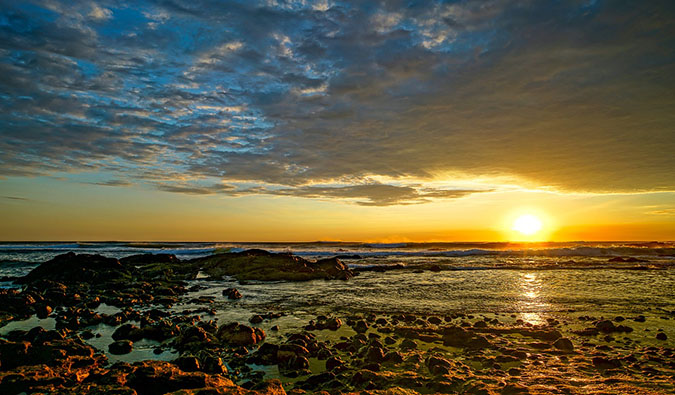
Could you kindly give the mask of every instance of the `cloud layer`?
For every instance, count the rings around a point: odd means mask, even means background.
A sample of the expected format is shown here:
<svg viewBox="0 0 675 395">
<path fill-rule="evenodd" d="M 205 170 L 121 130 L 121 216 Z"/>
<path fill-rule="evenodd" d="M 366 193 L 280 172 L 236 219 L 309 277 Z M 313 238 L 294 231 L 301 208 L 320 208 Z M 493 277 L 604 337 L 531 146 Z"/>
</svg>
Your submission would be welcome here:
<svg viewBox="0 0 675 395">
<path fill-rule="evenodd" d="M 29 176 L 69 172 L 91 172 L 115 176 L 95 182 L 113 187 L 142 182 L 168 192 L 237 195 L 255 193 L 349 200 L 362 205 L 413 204 L 441 198 L 456 198 L 495 187 L 465 188 L 448 174 L 462 178 L 511 177 L 535 186 L 601 192 L 675 189 L 675 51 L 675 5 L 669 1 L 631 2 L 589 1 L 414 1 L 358 2 L 165 0 L 129 2 L 44 0 L 32 2 L 0 1 L 0 175 Z M 424 183 L 447 176 L 443 188 Z"/>
</svg>

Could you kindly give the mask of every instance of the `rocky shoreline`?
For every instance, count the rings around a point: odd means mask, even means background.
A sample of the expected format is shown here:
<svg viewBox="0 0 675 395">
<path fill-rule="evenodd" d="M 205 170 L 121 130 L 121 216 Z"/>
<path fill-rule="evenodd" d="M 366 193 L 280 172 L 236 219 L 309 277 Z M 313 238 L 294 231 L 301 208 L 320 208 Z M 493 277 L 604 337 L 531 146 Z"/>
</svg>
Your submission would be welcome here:
<svg viewBox="0 0 675 395">
<path fill-rule="evenodd" d="M 288 330 L 278 325 L 271 326 L 275 341 L 258 324 L 276 322 L 285 312 L 253 313 L 248 322 L 215 322 L 211 298 L 191 300 L 199 309 L 176 311 L 171 308 L 201 286 L 193 280 L 233 278 L 239 281 L 282 281 L 349 280 L 356 274 L 337 258 L 310 261 L 288 254 L 273 254 L 259 249 L 181 261 L 171 254 L 138 255 L 117 259 L 94 255 L 66 253 L 38 266 L 26 276 L 15 280 L 22 289 L 0 289 L 0 326 L 34 317 L 54 319 L 54 329 L 36 327 L 10 331 L 0 338 L 0 393 L 167 394 L 299 394 L 325 391 L 329 393 L 465 393 L 482 394 L 551 393 L 665 393 L 674 392 L 675 354 L 671 341 L 656 325 L 646 335 L 643 326 L 652 324 L 644 316 L 624 317 L 568 317 L 536 326 L 505 314 L 477 314 L 419 315 L 370 312 L 318 315 L 298 330 Z M 114 362 L 114 356 L 129 354 L 141 341 L 151 341 L 158 356 L 170 351 L 171 361 L 150 359 L 132 362 Z M 113 342 L 104 349 L 94 348 L 87 340 L 101 335 L 90 328 L 102 325 L 111 327 Z M 224 289 L 222 299 L 234 300 L 247 297 L 234 288 Z M 115 313 L 100 312 L 100 306 L 115 306 Z M 673 311 L 662 318 L 671 319 Z"/>
</svg>

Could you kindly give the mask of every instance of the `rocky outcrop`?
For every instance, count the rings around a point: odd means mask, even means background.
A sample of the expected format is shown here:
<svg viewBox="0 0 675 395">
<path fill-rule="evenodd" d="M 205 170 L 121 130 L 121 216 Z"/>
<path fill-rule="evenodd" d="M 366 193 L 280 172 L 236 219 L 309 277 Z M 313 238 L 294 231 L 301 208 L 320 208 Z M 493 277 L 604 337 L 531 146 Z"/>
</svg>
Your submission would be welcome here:
<svg viewBox="0 0 675 395">
<path fill-rule="evenodd" d="M 312 262 L 290 254 L 280 254 L 259 250 L 248 250 L 237 253 L 224 253 L 196 259 L 190 262 L 212 278 L 219 279 L 225 276 L 231 276 L 241 280 L 282 281 L 304 281 L 316 279 L 341 279 L 345 280 L 351 278 L 353 274 L 346 265 L 336 258 L 325 259 Z"/>
<path fill-rule="evenodd" d="M 65 283 L 86 282 L 91 283 L 106 282 L 116 279 L 130 276 L 130 271 L 121 264 L 119 260 L 98 255 L 84 254 L 77 254 L 70 252 L 58 256 L 42 264 L 15 282 L 24 284 L 43 279 Z"/>
</svg>

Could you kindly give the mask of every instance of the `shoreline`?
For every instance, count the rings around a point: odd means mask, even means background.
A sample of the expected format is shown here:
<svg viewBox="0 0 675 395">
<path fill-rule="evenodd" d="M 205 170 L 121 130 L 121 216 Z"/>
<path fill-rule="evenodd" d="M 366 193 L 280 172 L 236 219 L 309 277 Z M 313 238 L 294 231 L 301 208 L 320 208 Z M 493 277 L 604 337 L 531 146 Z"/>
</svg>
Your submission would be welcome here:
<svg viewBox="0 0 675 395">
<path fill-rule="evenodd" d="M 166 256 L 141 255 L 126 260 L 70 255 L 59 266 L 60 274 L 44 270 L 32 275 L 23 291 L 2 290 L 3 323 L 15 322 L 8 327 L 22 327 L 21 317 L 40 315 L 54 321 L 54 330 L 34 330 L 35 321 L 27 321 L 24 332 L 0 330 L 0 388 L 5 393 L 27 391 L 80 392 L 161 393 L 158 388 L 197 394 L 195 384 L 215 393 L 241 393 L 249 389 L 262 393 L 299 393 L 326 390 L 330 393 L 364 392 L 401 388 L 408 393 L 567 393 L 610 392 L 661 393 L 674 391 L 668 379 L 675 371 L 673 338 L 657 339 L 659 326 L 669 325 L 675 317 L 675 311 L 647 312 L 644 316 L 581 316 L 575 311 L 559 312 L 536 325 L 522 319 L 527 312 L 473 311 L 469 313 L 432 314 L 384 312 L 351 307 L 320 313 L 320 306 L 307 305 L 305 312 L 289 311 L 288 307 L 259 304 L 256 310 L 242 303 L 264 291 L 265 283 L 256 280 L 253 286 L 246 285 L 251 277 L 251 258 L 261 270 L 254 273 L 271 278 L 290 289 L 336 281 L 349 287 L 359 283 L 337 259 L 319 272 L 314 263 L 284 254 L 252 253 L 248 256 L 245 266 L 238 265 L 239 256 L 228 256 L 225 261 L 202 260 L 196 273 L 194 265 Z M 237 284 L 243 298 L 214 294 L 214 282 L 227 286 Z M 134 361 L 110 364 L 144 352 L 173 362 Z M 211 280 L 196 279 L 203 268 L 210 272 Z M 116 341 L 113 349 L 105 348 L 107 336 Z M 80 278 L 82 267 L 89 271 L 88 277 Z M 288 284 L 290 278 L 310 281 Z M 146 389 L 142 381 L 158 384 Z M 224 280 L 214 279 L 221 275 L 234 276 Z M 9 358 L 6 351 L 20 352 Z M 56 276 L 64 282 L 45 279 Z M 8 313 L 16 316 L 7 322 Z"/>
</svg>

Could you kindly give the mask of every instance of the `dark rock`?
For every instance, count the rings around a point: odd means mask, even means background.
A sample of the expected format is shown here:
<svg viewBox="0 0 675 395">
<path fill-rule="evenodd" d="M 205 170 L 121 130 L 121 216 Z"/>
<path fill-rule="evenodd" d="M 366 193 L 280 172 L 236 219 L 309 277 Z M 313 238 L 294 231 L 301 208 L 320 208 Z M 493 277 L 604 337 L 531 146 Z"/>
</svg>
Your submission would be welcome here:
<svg viewBox="0 0 675 395">
<path fill-rule="evenodd" d="M 110 353 L 118 355 L 127 354 L 131 352 L 133 348 L 133 343 L 128 340 L 119 340 L 114 342 L 109 345 L 108 349 Z"/>
<path fill-rule="evenodd" d="M 242 298 L 242 294 L 235 288 L 228 288 L 222 291 L 223 296 L 225 296 L 229 299 L 234 300 Z"/>
<path fill-rule="evenodd" d="M 304 370 L 309 368 L 309 360 L 303 356 L 299 355 L 294 357 L 293 357 L 281 362 L 279 367 L 284 370 L 291 371 L 295 371 Z"/>
<path fill-rule="evenodd" d="M 281 361 L 291 359 L 298 356 L 309 357 L 310 353 L 306 347 L 296 344 L 284 344 L 279 346 L 277 354 L 277 359 Z"/>
<path fill-rule="evenodd" d="M 196 357 L 192 356 L 182 356 L 173 361 L 181 370 L 188 372 L 200 371 L 200 365 L 199 361 Z"/>
<path fill-rule="evenodd" d="M 359 320 L 353 325 L 353 329 L 358 333 L 365 333 L 368 329 L 369 326 L 368 325 L 365 320 Z"/>
<path fill-rule="evenodd" d="M 339 318 L 333 317 L 328 319 L 327 319 L 325 324 L 325 328 L 334 331 L 340 328 L 342 324 L 342 322 Z"/>
<path fill-rule="evenodd" d="M 38 318 L 43 319 L 47 318 L 52 312 L 53 310 L 51 306 L 47 305 L 40 305 L 35 308 L 35 312 Z"/>
<path fill-rule="evenodd" d="M 115 340 L 121 340 L 125 339 L 135 341 L 137 341 L 143 338 L 143 334 L 141 330 L 137 326 L 130 324 L 124 324 L 116 329 L 114 333 L 113 331 L 112 338 Z"/>
<path fill-rule="evenodd" d="M 430 372 L 434 375 L 441 375 L 446 374 L 452 366 L 451 362 L 444 358 L 435 356 L 430 356 L 425 362 Z"/>
<path fill-rule="evenodd" d="M 460 327 L 453 326 L 445 328 L 444 333 L 442 338 L 444 345 L 448 346 L 470 348 L 476 349 L 487 348 L 491 346 L 490 342 L 483 336 L 472 333 Z"/>
<path fill-rule="evenodd" d="M 257 324 L 263 322 L 263 317 L 260 315 L 253 315 L 249 320 L 249 322 L 253 324 Z"/>
<path fill-rule="evenodd" d="M 82 254 L 77 254 L 70 252 L 58 256 L 48 261 L 41 264 L 16 282 L 25 284 L 44 279 L 52 281 L 60 281 L 64 283 L 77 283 L 82 282 L 91 284 L 93 283 L 108 282 L 114 279 L 129 278 L 129 269 L 125 268 L 117 259 L 104 257 L 100 255 Z"/>
<path fill-rule="evenodd" d="M 173 263 L 177 264 L 181 262 L 175 255 L 171 254 L 154 254 L 149 253 L 145 254 L 141 254 L 133 255 L 119 259 L 120 263 L 124 265 L 143 265 L 153 263 Z"/>
<path fill-rule="evenodd" d="M 344 365 L 344 361 L 338 357 L 334 356 L 329 358 L 326 361 L 326 369 L 330 371 L 331 371 Z"/>
<path fill-rule="evenodd" d="M 401 342 L 400 347 L 401 349 L 406 350 L 410 350 L 417 349 L 418 346 L 416 342 L 410 339 L 405 339 Z"/>
<path fill-rule="evenodd" d="M 201 370 L 208 373 L 221 374 L 225 374 L 229 372 L 223 361 L 220 357 L 215 356 L 211 355 L 206 355 L 208 356 L 202 357 Z"/>
<path fill-rule="evenodd" d="M 559 338 L 552 344 L 555 348 L 566 352 L 570 352 L 574 351 L 574 346 L 572 342 L 569 339 L 565 338 Z"/>
<path fill-rule="evenodd" d="M 403 357 L 401 353 L 396 351 L 388 352 L 385 356 L 385 361 L 389 362 L 393 364 L 398 364 L 404 361 Z"/>
<path fill-rule="evenodd" d="M 595 367 L 602 370 L 620 368 L 622 365 L 620 360 L 616 359 L 612 359 L 600 356 L 592 357 L 592 362 Z"/>
<path fill-rule="evenodd" d="M 509 383 L 502 389 L 501 393 L 504 395 L 528 394 L 530 392 L 527 387 L 524 386 L 516 383 Z"/>
<path fill-rule="evenodd" d="M 376 362 L 378 363 L 384 361 L 385 357 L 385 354 L 383 348 L 376 346 L 372 346 L 368 348 L 365 356 L 365 360 L 369 362 Z"/>
<path fill-rule="evenodd" d="M 668 339 L 667 335 L 663 332 L 660 332 L 656 334 L 656 339 L 664 341 Z"/>
<path fill-rule="evenodd" d="M 241 346 L 247 346 L 257 344 L 265 339 L 265 334 L 263 330 L 259 328 L 253 328 L 236 323 L 232 323 L 230 324 L 225 324 L 218 328 L 217 337 L 223 341 L 229 344 Z"/>
<path fill-rule="evenodd" d="M 176 366 L 170 363 L 161 361 L 142 361 L 131 366 L 131 372 L 127 375 L 126 384 L 133 389 L 140 395 L 158 395 L 185 389 L 228 387 L 234 386 L 232 382 L 219 376 L 209 376 L 201 372 L 183 372 Z"/>
</svg>

